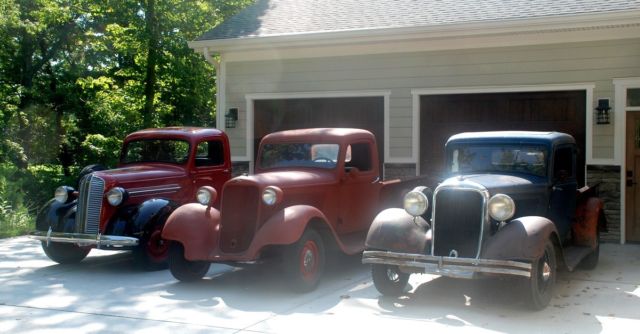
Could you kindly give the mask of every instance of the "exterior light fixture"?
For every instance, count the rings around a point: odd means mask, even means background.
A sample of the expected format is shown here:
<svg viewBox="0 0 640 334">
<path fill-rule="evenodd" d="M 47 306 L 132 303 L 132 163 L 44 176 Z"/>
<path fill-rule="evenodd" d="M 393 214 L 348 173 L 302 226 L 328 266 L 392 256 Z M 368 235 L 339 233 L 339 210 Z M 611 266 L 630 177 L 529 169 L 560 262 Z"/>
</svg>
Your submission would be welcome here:
<svg viewBox="0 0 640 334">
<path fill-rule="evenodd" d="M 225 115 L 225 128 L 235 128 L 238 118 L 238 108 L 230 108 L 226 114 Z"/>
<path fill-rule="evenodd" d="M 598 106 L 595 108 L 596 112 L 596 120 L 597 124 L 610 124 L 610 117 L 609 112 L 611 108 L 609 104 L 609 99 L 598 99 Z"/>
</svg>

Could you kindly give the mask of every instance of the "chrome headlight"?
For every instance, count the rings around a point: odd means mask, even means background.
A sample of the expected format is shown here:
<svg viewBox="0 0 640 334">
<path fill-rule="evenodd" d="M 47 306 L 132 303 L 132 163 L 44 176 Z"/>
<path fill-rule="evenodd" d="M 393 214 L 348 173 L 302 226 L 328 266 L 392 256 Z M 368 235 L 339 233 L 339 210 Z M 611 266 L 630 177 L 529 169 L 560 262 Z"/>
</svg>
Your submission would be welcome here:
<svg viewBox="0 0 640 334">
<path fill-rule="evenodd" d="M 126 192 L 123 188 L 119 187 L 115 187 L 113 188 L 107 192 L 106 197 L 109 204 L 113 206 L 117 206 L 121 204 L 124 200 L 125 198 Z"/>
<path fill-rule="evenodd" d="M 73 188 L 66 186 L 61 186 L 57 188 L 56 189 L 54 193 L 54 199 L 60 203 L 65 203 L 67 202 L 69 198 L 69 194 L 73 192 L 74 190 Z"/>
<path fill-rule="evenodd" d="M 488 204 L 489 214 L 494 220 L 502 222 L 507 220 L 511 218 L 515 213 L 515 204 L 512 198 L 507 195 L 503 194 L 497 194 L 490 198 Z"/>
<path fill-rule="evenodd" d="M 415 217 L 419 216 L 423 214 L 427 211 L 429 205 L 429 201 L 426 195 L 420 190 L 417 188 L 407 193 L 404 197 L 403 206 L 406 212 Z"/>
<path fill-rule="evenodd" d="M 273 186 L 270 186 L 265 188 L 262 194 L 262 200 L 266 205 L 271 206 L 272 206 L 280 202 L 283 196 L 283 193 L 281 189 L 277 187 Z"/>
<path fill-rule="evenodd" d="M 208 187 L 201 187 L 196 194 L 196 199 L 200 204 L 204 205 L 208 205 L 211 201 L 211 191 L 209 191 Z"/>
</svg>

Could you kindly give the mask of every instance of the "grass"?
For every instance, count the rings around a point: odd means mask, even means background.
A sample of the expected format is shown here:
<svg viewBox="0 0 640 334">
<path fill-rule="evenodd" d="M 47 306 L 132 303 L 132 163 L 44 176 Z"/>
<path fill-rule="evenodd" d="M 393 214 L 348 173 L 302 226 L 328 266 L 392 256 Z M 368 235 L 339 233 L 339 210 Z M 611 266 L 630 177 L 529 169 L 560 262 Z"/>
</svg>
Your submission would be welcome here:
<svg viewBox="0 0 640 334">
<path fill-rule="evenodd" d="M 16 236 L 24 235 L 34 229 L 35 223 L 34 219 L 26 208 L 14 208 L 5 200 L 0 199 L 0 238 L 4 238 Z"/>
</svg>

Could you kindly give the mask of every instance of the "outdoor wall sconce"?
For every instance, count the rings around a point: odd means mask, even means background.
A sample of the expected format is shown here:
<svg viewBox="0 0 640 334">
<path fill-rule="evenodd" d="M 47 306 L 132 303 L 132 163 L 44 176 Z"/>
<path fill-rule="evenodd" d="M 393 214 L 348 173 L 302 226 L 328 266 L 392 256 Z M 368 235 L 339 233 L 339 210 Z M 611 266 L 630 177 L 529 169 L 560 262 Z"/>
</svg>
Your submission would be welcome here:
<svg viewBox="0 0 640 334">
<path fill-rule="evenodd" d="M 235 128 L 238 118 L 238 108 L 230 108 L 226 114 L 225 115 L 225 128 Z"/>
<path fill-rule="evenodd" d="M 597 124 L 610 124 L 610 119 L 609 110 L 610 112 L 611 108 L 609 105 L 609 99 L 598 99 L 598 106 L 595 108 L 596 112 L 596 120 Z"/>
</svg>

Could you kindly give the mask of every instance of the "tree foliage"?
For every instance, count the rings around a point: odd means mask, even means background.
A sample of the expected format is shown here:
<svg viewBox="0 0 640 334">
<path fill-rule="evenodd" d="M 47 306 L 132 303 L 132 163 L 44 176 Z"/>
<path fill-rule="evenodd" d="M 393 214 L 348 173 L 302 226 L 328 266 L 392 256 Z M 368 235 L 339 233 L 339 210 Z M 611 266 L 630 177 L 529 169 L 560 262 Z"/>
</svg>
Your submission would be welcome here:
<svg viewBox="0 0 640 334">
<path fill-rule="evenodd" d="M 187 46 L 187 41 L 194 39 L 253 1 L 251 0 L 0 0 L 0 163 L 7 164 L 24 171 L 30 166 L 44 164 L 59 166 L 67 177 L 76 169 L 87 163 L 114 163 L 113 152 L 126 134 L 140 128 L 176 125 L 211 126 L 215 124 L 215 68 Z"/>
</svg>

